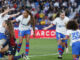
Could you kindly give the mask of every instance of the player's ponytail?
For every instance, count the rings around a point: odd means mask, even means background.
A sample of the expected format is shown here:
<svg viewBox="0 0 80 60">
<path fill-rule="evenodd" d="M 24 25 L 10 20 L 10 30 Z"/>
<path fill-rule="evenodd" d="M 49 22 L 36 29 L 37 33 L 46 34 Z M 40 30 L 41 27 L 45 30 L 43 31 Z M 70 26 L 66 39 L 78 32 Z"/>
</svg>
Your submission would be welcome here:
<svg viewBox="0 0 80 60">
<path fill-rule="evenodd" d="M 31 24 L 33 28 L 34 34 L 35 36 L 35 26 L 36 22 L 35 19 L 29 10 L 26 9 L 25 11 L 31 16 L 31 18 L 28 24 L 28 25 Z"/>
<path fill-rule="evenodd" d="M 8 20 L 7 21 L 6 19 L 5 24 L 7 24 L 7 28 L 8 32 L 9 33 L 11 37 L 15 37 L 14 32 L 14 28 L 12 22 Z"/>
</svg>

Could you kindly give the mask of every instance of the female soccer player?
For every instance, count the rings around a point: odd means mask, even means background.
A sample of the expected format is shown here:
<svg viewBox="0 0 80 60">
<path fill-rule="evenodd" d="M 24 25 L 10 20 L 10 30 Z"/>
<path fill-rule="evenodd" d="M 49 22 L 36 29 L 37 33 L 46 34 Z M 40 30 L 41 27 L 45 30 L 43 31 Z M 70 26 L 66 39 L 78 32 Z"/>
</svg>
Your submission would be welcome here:
<svg viewBox="0 0 80 60">
<path fill-rule="evenodd" d="M 3 22 L 3 26 L 4 26 L 7 32 L 6 36 L 7 34 L 7 38 L 6 42 L 1 45 L 0 43 L 0 52 L 4 52 L 3 53 L 7 51 L 8 51 L 8 60 L 17 60 L 24 57 L 24 54 L 23 54 L 19 56 L 14 56 L 16 52 L 17 47 L 16 42 L 15 36 L 14 33 L 14 28 L 12 23 L 10 22 L 12 21 L 5 20 L 7 21 Z"/>
<path fill-rule="evenodd" d="M 58 58 L 61 59 L 62 59 L 62 56 L 63 54 L 66 41 L 67 40 L 64 41 L 63 39 L 61 44 L 60 42 L 59 44 L 60 39 L 59 41 L 60 38 L 64 38 L 66 34 L 66 29 L 67 31 L 66 26 L 66 25 L 69 20 L 69 18 L 65 16 L 65 12 L 63 11 L 60 12 L 60 17 L 58 17 L 54 20 L 50 26 L 44 28 L 42 29 L 46 30 L 50 28 L 54 25 L 56 25 L 56 36 L 58 43 L 58 50 L 59 54 Z"/>
<path fill-rule="evenodd" d="M 78 60 L 80 59 L 76 57 L 80 56 L 80 32 L 78 23 L 74 21 L 69 21 L 67 25 L 67 29 L 69 29 L 67 32 L 67 34 L 65 38 L 60 39 L 60 41 L 63 40 L 65 40 L 69 38 L 70 37 L 72 49 L 72 52 L 73 60 Z"/>
<path fill-rule="evenodd" d="M 12 8 L 11 9 L 7 9 L 6 7 L 4 7 L 4 11 L 0 14 L 0 40 L 5 39 L 6 40 L 6 36 L 5 36 L 5 28 L 2 25 L 5 20 L 8 20 L 10 18 L 14 17 L 20 14 L 18 13 L 17 14 L 8 15 L 8 12 L 13 11 L 14 9 Z M 1 57 L 1 55 L 0 56 Z M 1 53 L 0 53 L 1 54 Z"/>
<path fill-rule="evenodd" d="M 19 41 L 20 39 L 18 46 L 18 50 L 17 48 L 18 52 L 18 53 L 15 54 L 18 55 L 18 54 L 20 51 L 23 40 L 23 39 L 25 35 L 26 41 L 26 50 L 25 48 L 26 53 L 25 53 L 28 60 L 29 47 L 29 42 L 31 31 L 31 24 L 33 26 L 33 30 L 35 30 L 35 21 L 32 15 L 28 10 L 23 10 L 25 11 L 21 14 L 23 15 L 21 15 L 17 18 L 15 18 L 17 19 L 12 22 L 19 22 Z"/>
</svg>

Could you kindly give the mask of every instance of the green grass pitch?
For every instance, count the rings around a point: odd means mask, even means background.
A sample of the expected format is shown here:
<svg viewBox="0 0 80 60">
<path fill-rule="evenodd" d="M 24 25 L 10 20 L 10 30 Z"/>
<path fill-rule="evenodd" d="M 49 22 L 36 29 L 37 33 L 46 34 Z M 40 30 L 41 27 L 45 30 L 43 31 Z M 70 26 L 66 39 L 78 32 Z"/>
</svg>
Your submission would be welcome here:
<svg viewBox="0 0 80 60">
<path fill-rule="evenodd" d="M 58 55 L 57 48 L 57 40 L 55 39 L 31 39 L 30 42 L 30 51 L 29 52 L 30 60 L 58 60 L 60 59 L 57 59 Z M 63 59 L 61 60 L 72 60 L 72 58 L 71 47 L 69 46 L 69 54 L 66 54 L 64 51 Z M 24 52 L 25 52 L 25 42 L 26 42 L 24 38 L 23 44 L 21 49 L 20 54 Z M 19 59 L 22 60 L 24 59 Z M 18 39 L 17 41 L 19 41 Z M 69 43 L 67 44 L 69 45 Z"/>
</svg>

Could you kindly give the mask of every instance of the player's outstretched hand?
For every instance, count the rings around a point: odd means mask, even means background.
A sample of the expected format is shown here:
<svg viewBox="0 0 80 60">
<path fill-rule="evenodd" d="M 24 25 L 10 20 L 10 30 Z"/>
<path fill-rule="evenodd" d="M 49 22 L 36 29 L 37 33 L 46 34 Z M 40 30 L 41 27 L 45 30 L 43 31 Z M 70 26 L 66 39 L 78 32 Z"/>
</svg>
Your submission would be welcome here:
<svg viewBox="0 0 80 60">
<path fill-rule="evenodd" d="M 47 30 L 47 27 L 46 27 L 44 28 L 43 29 L 43 30 Z"/>
<path fill-rule="evenodd" d="M 14 8 L 9 9 L 12 11 L 13 11 L 16 9 Z"/>
<path fill-rule="evenodd" d="M 19 15 L 21 13 L 19 12 L 16 14 Z"/>
</svg>

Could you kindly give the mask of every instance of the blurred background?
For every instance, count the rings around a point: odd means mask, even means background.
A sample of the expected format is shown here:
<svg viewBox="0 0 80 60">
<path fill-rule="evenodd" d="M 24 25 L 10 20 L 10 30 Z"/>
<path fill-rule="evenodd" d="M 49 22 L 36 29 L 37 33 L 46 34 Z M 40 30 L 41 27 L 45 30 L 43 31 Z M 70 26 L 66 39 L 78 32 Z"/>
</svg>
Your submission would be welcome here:
<svg viewBox="0 0 80 60">
<path fill-rule="evenodd" d="M 13 14 L 19 12 L 23 12 L 26 8 L 32 13 L 35 18 L 36 22 L 36 27 L 35 25 L 36 31 L 35 30 L 36 34 L 35 32 L 35 38 L 39 38 L 38 39 L 34 39 L 33 37 L 33 33 L 31 31 L 31 37 L 29 38 L 33 38 L 30 40 L 30 51 L 29 56 L 31 56 L 31 60 L 57 60 L 57 53 L 56 55 L 57 51 L 57 42 L 55 38 L 56 38 L 56 34 L 54 33 L 56 33 L 55 28 L 57 26 L 54 26 L 48 30 L 44 31 L 43 28 L 49 25 L 55 18 L 59 16 L 59 11 L 61 10 L 65 10 L 66 14 L 66 16 L 67 16 L 71 19 L 72 19 L 76 20 L 80 25 L 80 0 L 0 0 L 0 13 L 4 12 L 3 11 L 3 7 L 5 7 L 5 6 L 9 8 L 14 8 L 17 10 L 10 12 L 9 13 L 9 14 Z M 65 53 L 64 56 L 63 60 L 72 60 L 71 46 L 70 48 L 69 46 L 70 53 L 66 55 Z M 19 31 L 15 30 L 15 35 L 17 39 L 18 37 L 18 32 Z M 21 53 L 24 52 L 25 48 L 24 46 L 26 45 L 24 44 L 23 45 L 21 52 Z M 18 27 L 18 23 L 14 23 L 15 29 L 19 28 Z M 17 18 L 15 17 L 14 17 L 9 20 L 13 20 Z M 25 43 L 25 39 L 24 41 L 23 43 Z M 19 42 L 18 38 L 17 41 Z M 49 39 L 46 38 L 51 38 Z M 21 60 L 23 60 L 22 58 Z M 45 38 L 47 39 L 44 39 Z"/>
<path fill-rule="evenodd" d="M 28 8 L 30 12 L 31 10 L 31 12 L 35 18 L 37 23 L 36 24 L 36 29 L 37 29 L 41 30 L 43 27 L 48 26 L 51 22 L 53 20 L 57 17 L 59 16 L 59 11 L 62 9 L 66 11 L 66 17 L 67 15 L 70 19 L 74 19 L 78 21 L 79 24 L 80 22 L 80 0 L 0 0 L 0 12 L 2 12 L 4 6 L 11 8 L 15 8 L 16 10 L 12 12 L 8 13 L 11 14 L 16 13 L 20 11 L 21 12 L 25 11 L 23 10 L 27 8 L 27 10 Z M 15 27 L 18 27 L 18 23 L 15 23 Z M 52 28 L 50 29 L 55 29 L 55 26 Z M 13 18 L 11 19 L 13 19 L 17 18 L 15 17 Z"/>
</svg>

